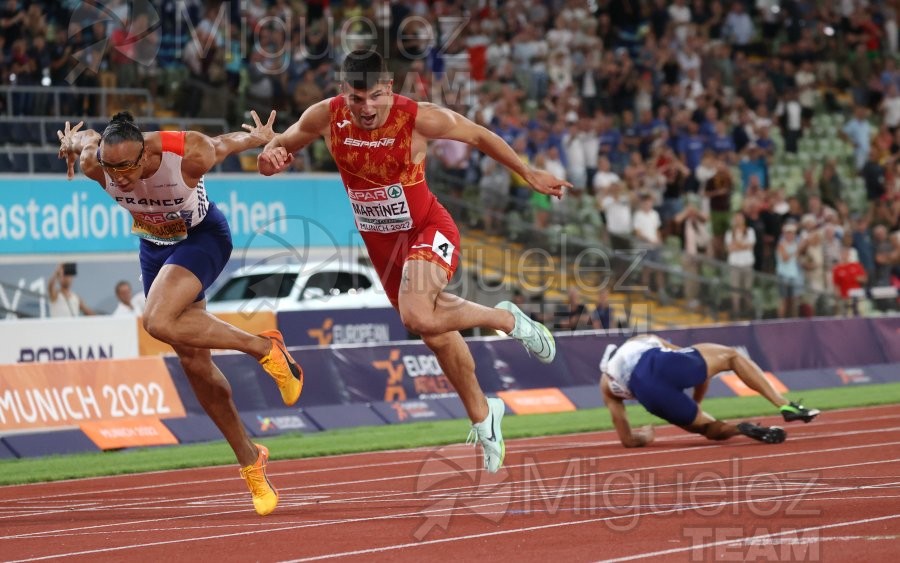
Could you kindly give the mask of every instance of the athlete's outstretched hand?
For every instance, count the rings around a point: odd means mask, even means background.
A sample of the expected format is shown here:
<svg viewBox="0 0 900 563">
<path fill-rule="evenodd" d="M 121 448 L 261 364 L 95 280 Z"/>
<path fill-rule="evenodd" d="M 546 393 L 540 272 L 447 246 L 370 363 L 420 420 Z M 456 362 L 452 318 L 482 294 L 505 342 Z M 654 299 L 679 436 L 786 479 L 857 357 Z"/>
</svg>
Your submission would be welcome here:
<svg viewBox="0 0 900 563">
<path fill-rule="evenodd" d="M 649 424 L 636 429 L 633 432 L 634 437 L 638 439 L 643 445 L 647 445 L 653 442 L 655 438 L 655 432 L 653 426 Z"/>
<path fill-rule="evenodd" d="M 564 180 L 559 179 L 548 172 L 543 170 L 533 170 L 529 176 L 528 181 L 536 191 L 553 196 L 562 197 L 564 187 L 572 188 L 572 184 Z"/>
<path fill-rule="evenodd" d="M 60 143 L 60 148 L 58 154 L 58 158 L 67 160 L 67 177 L 70 181 L 74 176 L 74 168 L 75 162 L 79 155 L 75 152 L 75 141 L 74 137 L 83 125 L 83 121 L 78 122 L 75 126 L 71 126 L 70 122 L 66 120 L 63 132 L 58 129 L 57 133 Z"/>
<path fill-rule="evenodd" d="M 294 158 L 293 154 L 288 152 L 284 147 L 278 146 L 279 147 L 267 148 L 259 154 L 257 164 L 259 173 L 265 176 L 270 176 L 283 171 L 293 162 Z"/>
<path fill-rule="evenodd" d="M 261 120 L 255 110 L 251 110 L 251 115 L 255 125 L 243 124 L 241 125 L 251 135 L 258 138 L 263 143 L 267 143 L 273 139 L 276 134 L 273 129 L 275 121 L 276 114 L 275 110 L 272 110 L 266 123 L 262 124 Z"/>
</svg>

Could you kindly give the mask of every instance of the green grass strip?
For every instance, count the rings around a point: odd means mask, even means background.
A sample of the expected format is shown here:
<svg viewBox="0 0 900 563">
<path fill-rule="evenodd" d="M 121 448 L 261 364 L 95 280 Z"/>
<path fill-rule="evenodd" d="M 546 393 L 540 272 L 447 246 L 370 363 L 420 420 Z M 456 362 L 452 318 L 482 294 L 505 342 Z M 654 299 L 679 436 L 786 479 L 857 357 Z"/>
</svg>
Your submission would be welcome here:
<svg viewBox="0 0 900 563">
<path fill-rule="evenodd" d="M 233 453 L 223 440 L 205 444 L 164 447 L 0 461 L 0 485 L 6 485 L 162 470 L 224 465 L 236 465 Z M 272 459 L 276 460 L 461 443 L 468 432 L 468 423 L 460 420 L 346 429 L 309 434 L 289 434 L 261 440 L 269 447 Z M 511 416 L 504 419 L 504 437 L 508 439 L 612 429 L 607 411 L 603 408 L 541 415 Z M 900 403 L 900 383 L 895 383 L 812 390 L 791 394 L 791 399 L 802 397 L 804 404 L 821 410 Z M 704 409 L 718 418 L 729 420 L 778 414 L 776 409 L 761 397 L 708 398 L 703 404 Z M 665 423 L 637 406 L 628 406 L 629 418 L 633 425 Z"/>
</svg>

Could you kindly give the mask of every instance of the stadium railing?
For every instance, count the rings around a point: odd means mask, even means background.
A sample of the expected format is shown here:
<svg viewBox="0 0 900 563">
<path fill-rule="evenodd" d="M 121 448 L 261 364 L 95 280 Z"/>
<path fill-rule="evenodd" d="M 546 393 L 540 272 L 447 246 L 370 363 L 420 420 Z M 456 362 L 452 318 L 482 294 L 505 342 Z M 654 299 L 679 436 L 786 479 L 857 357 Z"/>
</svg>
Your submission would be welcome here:
<svg viewBox="0 0 900 563">
<path fill-rule="evenodd" d="M 149 90 L 141 88 L 106 88 L 94 87 L 28 86 L 16 85 L 14 86 L 0 86 L 0 95 L 5 101 L 3 115 L 14 116 L 20 105 L 28 106 L 30 115 L 36 115 L 34 110 L 43 107 L 52 109 L 52 113 L 38 113 L 39 115 L 58 116 L 69 112 L 63 111 L 69 104 L 78 101 L 84 106 L 95 108 L 97 117 L 108 117 L 114 104 L 118 107 L 122 100 L 129 100 L 128 106 L 133 113 L 151 117 L 154 113 L 154 105 L 153 98 Z"/>
<path fill-rule="evenodd" d="M 0 280 L 0 287 L 7 296 L 11 295 L 16 297 L 0 303 L 0 320 L 12 318 L 42 318 L 47 316 L 47 304 L 45 295 L 31 290 L 24 287 L 20 284 L 15 284 Z"/>
</svg>

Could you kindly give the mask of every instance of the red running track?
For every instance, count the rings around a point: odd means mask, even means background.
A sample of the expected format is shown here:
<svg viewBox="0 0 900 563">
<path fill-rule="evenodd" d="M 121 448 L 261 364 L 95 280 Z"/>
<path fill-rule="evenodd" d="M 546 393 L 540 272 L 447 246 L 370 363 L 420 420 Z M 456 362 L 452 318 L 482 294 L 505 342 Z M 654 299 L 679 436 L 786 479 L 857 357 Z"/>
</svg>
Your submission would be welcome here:
<svg viewBox="0 0 900 563">
<path fill-rule="evenodd" d="M 278 509 L 265 519 L 255 515 L 236 467 L 219 467 L 0 488 L 0 558 L 4 561 L 68 560 L 79 561 L 306 561 L 336 559 L 363 561 L 481 560 L 560 561 L 634 560 L 681 561 L 897 561 L 900 543 L 900 405 L 826 412 L 812 424 L 793 423 L 786 443 L 769 446 L 742 438 L 715 444 L 672 428 L 660 429 L 657 443 L 645 449 L 624 450 L 610 431 L 509 441 L 506 467 L 494 476 L 480 471 L 474 448 L 459 446 L 271 462 L 268 474 L 282 495 Z"/>
</svg>

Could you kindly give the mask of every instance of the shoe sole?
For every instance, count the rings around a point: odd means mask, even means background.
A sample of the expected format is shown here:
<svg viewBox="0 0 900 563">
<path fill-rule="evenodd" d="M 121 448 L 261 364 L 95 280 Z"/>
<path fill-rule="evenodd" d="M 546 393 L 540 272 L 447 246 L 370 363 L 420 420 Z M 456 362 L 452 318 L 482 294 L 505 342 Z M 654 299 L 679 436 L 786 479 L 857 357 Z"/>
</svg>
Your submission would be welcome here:
<svg viewBox="0 0 900 563">
<path fill-rule="evenodd" d="M 741 423 L 736 426 L 741 434 L 754 440 L 769 444 L 776 444 L 783 443 L 786 439 L 786 432 L 780 427 L 763 427 L 748 423 Z"/>
<path fill-rule="evenodd" d="M 286 362 L 293 377 L 299 384 L 297 387 L 296 394 L 286 397 L 282 395 L 283 402 L 287 406 L 293 406 L 298 400 L 302 393 L 302 389 L 304 381 L 303 371 L 287 351 L 281 333 L 276 331 L 267 331 L 260 334 L 270 340 L 275 348 L 281 353 Z"/>
<path fill-rule="evenodd" d="M 819 411 L 815 410 L 811 410 L 806 414 L 792 413 L 788 413 L 782 412 L 783 419 L 787 422 L 803 421 L 804 423 L 808 423 L 815 419 L 820 413 Z"/>
</svg>

